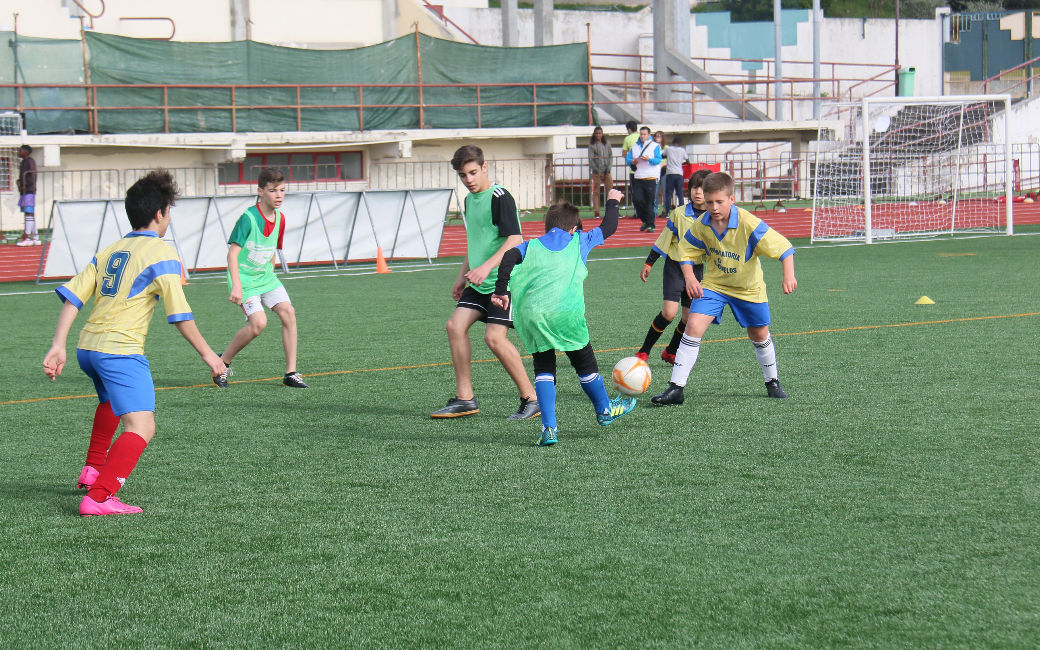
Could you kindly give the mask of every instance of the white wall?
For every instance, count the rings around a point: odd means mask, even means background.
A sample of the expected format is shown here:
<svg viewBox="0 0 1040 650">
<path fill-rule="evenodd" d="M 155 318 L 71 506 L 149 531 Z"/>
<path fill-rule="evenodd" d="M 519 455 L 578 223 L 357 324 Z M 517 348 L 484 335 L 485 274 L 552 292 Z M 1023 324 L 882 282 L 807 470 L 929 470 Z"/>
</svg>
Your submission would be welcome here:
<svg viewBox="0 0 1040 650">
<path fill-rule="evenodd" d="M 591 25 L 591 49 L 593 53 L 638 53 L 640 35 L 653 35 L 652 12 L 648 8 L 636 13 L 556 10 L 554 31 L 557 43 L 582 42 L 587 41 L 586 22 Z M 892 63 L 895 55 L 895 21 L 890 19 L 825 18 L 821 31 L 821 61 L 848 63 Z M 916 68 L 916 95 L 940 94 L 941 56 L 940 35 L 941 23 L 933 19 L 904 19 L 899 22 L 900 64 Z M 500 9 L 478 9 L 448 6 L 444 12 L 484 45 L 502 43 Z M 729 48 L 707 48 L 707 27 L 698 26 L 693 13 L 690 24 L 692 57 L 730 58 Z M 798 45 L 782 47 L 784 61 L 812 61 L 812 22 L 798 23 Z M 533 46 L 533 10 L 520 9 L 519 14 L 519 45 Z M 811 77 L 811 66 L 785 63 L 784 72 L 787 76 Z M 738 64 L 712 63 L 710 72 L 745 75 Z M 855 69 L 845 68 L 838 76 L 868 76 L 867 68 Z M 596 56 L 594 65 L 603 65 L 605 60 Z M 826 65 L 820 76 L 832 76 Z"/>
<path fill-rule="evenodd" d="M 271 43 L 343 48 L 382 42 L 382 0 L 249 0 L 252 40 Z M 130 20 L 135 17 L 168 17 L 174 21 L 176 41 L 227 41 L 233 39 L 230 0 L 105 0 L 103 14 L 92 21 L 95 31 L 126 36 L 164 38 L 170 34 L 170 22 L 161 20 Z M 28 36 L 79 39 L 80 20 L 75 17 L 79 10 L 70 11 L 61 0 L 0 0 L 0 27 L 13 28 L 13 13 L 18 12 L 18 33 Z M 102 6 L 99 0 L 80 0 L 93 13 L 99 12 Z"/>
</svg>

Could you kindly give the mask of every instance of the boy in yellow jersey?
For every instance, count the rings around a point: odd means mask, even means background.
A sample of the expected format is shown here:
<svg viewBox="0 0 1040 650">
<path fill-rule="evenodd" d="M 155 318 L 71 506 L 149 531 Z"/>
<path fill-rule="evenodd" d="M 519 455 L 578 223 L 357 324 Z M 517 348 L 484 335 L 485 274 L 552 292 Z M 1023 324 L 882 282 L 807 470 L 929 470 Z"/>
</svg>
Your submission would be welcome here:
<svg viewBox="0 0 1040 650">
<path fill-rule="evenodd" d="M 79 505 L 82 516 L 141 513 L 141 508 L 122 503 L 116 495 L 155 433 L 155 390 L 143 346 L 157 301 L 161 296 L 168 322 L 174 324 L 216 376 L 225 367 L 199 332 L 181 286 L 181 264 L 175 250 L 161 239 L 170 225 L 170 209 L 178 195 L 172 176 L 164 170 L 156 170 L 141 178 L 126 192 L 125 209 L 134 231 L 101 251 L 78 275 L 55 291 L 64 302 L 51 347 L 43 361 L 43 372 L 54 381 L 66 364 L 66 339 L 79 310 L 92 297 L 96 300 L 77 343 L 77 363 L 93 381 L 100 402 L 95 412 L 86 461 L 78 485 L 89 489 Z M 122 422 L 123 434 L 112 443 L 117 427 Z"/>
<path fill-rule="evenodd" d="M 640 273 L 641 280 L 645 283 L 657 258 L 665 257 L 663 276 L 663 305 L 661 311 L 653 320 L 642 345 L 636 356 L 646 362 L 653 346 L 678 312 L 681 303 L 682 309 L 681 319 L 668 345 L 661 355 L 662 360 L 673 365 L 677 349 L 686 326 L 691 300 L 685 289 L 685 280 L 681 266 L 679 244 L 694 221 L 702 217 L 706 210 L 703 201 L 702 181 L 712 172 L 703 168 L 692 175 L 688 183 L 689 204 L 679 206 L 670 212 L 665 228 L 653 246 Z M 696 280 L 702 280 L 704 264 L 697 264 L 692 266 Z"/>
<path fill-rule="evenodd" d="M 768 397 L 787 398 L 778 380 L 775 351 L 769 331 L 770 314 L 759 256 L 764 255 L 781 261 L 783 293 L 788 295 L 798 287 L 794 271 L 793 248 L 789 241 L 751 213 L 734 205 L 732 177 L 723 173 L 712 173 L 702 183 L 707 213 L 692 224 L 680 244 L 683 262 L 704 262 L 703 286 L 695 277 L 690 263 L 682 266 L 688 292 L 693 298 L 686 330 L 677 352 L 669 387 L 650 400 L 657 405 L 683 404 L 683 388 L 696 361 L 703 335 L 711 323 L 718 323 L 727 304 L 740 325 L 746 329 L 765 377 Z"/>
<path fill-rule="evenodd" d="M 467 239 L 467 253 L 451 291 L 452 298 L 458 303 L 446 325 L 456 383 L 455 396 L 447 401 L 446 406 L 431 413 L 432 418 L 454 418 L 479 413 L 471 378 L 471 346 L 468 331 L 478 320 L 486 323 L 484 341 L 502 364 L 519 390 L 521 401 L 518 409 L 507 420 L 525 420 L 539 415 L 539 407 L 535 391 L 528 377 L 519 353 L 507 337 L 508 328 L 513 327 L 511 311 L 492 304 L 491 297 L 494 291 L 498 267 L 503 255 L 523 241 L 515 200 L 505 188 L 491 182 L 482 150 L 475 145 L 465 145 L 455 152 L 450 163 L 470 193 L 466 196 L 464 210 Z"/>
<path fill-rule="evenodd" d="M 286 368 L 283 385 L 295 388 L 308 388 L 297 370 L 297 323 L 294 308 L 284 287 L 274 272 L 273 263 L 277 250 L 282 248 L 285 226 L 284 214 L 280 210 L 286 191 L 284 175 L 276 169 L 262 168 L 258 176 L 258 201 L 240 216 L 229 238 L 229 248 L 227 256 L 227 278 L 230 291 L 229 301 L 242 307 L 247 323 L 235 335 L 221 356 L 227 368 L 213 381 L 221 388 L 227 388 L 231 362 L 242 349 L 263 332 L 267 325 L 266 306 L 280 318 Z"/>
</svg>

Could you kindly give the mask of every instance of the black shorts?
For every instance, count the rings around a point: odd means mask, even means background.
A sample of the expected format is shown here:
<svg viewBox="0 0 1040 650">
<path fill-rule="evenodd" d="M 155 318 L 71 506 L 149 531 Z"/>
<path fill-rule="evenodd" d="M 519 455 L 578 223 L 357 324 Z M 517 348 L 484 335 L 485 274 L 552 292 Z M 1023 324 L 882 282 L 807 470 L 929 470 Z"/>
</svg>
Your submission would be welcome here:
<svg viewBox="0 0 1040 650">
<path fill-rule="evenodd" d="M 663 299 L 667 301 L 679 302 L 684 307 L 688 307 L 692 304 L 692 300 L 685 291 L 685 280 L 679 263 L 669 257 L 665 257 L 665 263 L 663 275 Z M 695 276 L 700 282 L 703 277 L 703 264 L 697 264 L 693 266 Z"/>
<path fill-rule="evenodd" d="M 479 320 L 491 324 L 499 324 L 512 328 L 512 301 L 506 311 L 491 303 L 491 294 L 484 294 L 479 292 L 471 286 L 467 285 L 457 303 L 457 307 L 472 309 L 480 313 Z"/>
<path fill-rule="evenodd" d="M 579 376 L 583 376 L 598 373 L 598 365 L 591 342 L 581 349 L 565 352 L 572 366 Z M 557 357 L 555 349 L 532 354 L 533 369 L 536 376 L 540 374 L 550 374 L 556 377 Z"/>
</svg>

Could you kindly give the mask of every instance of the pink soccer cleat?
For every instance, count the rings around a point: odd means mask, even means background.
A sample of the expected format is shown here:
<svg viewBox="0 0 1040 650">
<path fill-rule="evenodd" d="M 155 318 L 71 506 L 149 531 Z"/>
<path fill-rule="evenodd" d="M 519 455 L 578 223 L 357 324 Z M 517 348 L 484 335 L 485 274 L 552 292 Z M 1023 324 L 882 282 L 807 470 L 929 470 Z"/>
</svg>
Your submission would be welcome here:
<svg viewBox="0 0 1040 650">
<path fill-rule="evenodd" d="M 670 352 L 667 349 L 661 352 L 661 359 L 667 363 L 671 365 L 675 365 L 675 354 Z"/>
<path fill-rule="evenodd" d="M 78 482 L 77 487 L 80 489 L 91 487 L 95 482 L 99 474 L 99 470 L 91 466 L 88 465 L 83 467 Z"/>
<path fill-rule="evenodd" d="M 640 351 L 636 353 L 635 357 L 645 362 L 648 360 L 648 353 Z"/>
<path fill-rule="evenodd" d="M 85 517 L 99 515 L 134 514 L 141 513 L 142 508 L 123 503 L 118 497 L 111 496 L 101 503 L 95 501 L 88 496 L 84 496 L 80 506 L 80 514 Z"/>
</svg>

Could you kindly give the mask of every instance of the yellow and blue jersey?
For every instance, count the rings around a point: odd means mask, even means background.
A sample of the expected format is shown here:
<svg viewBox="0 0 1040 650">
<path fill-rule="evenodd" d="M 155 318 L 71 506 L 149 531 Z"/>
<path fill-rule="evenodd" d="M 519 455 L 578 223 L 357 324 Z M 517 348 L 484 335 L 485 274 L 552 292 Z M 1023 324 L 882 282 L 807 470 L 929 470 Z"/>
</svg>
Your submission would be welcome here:
<svg viewBox="0 0 1040 650">
<path fill-rule="evenodd" d="M 766 286 L 758 257 L 762 255 L 780 261 L 794 253 L 794 248 L 788 240 L 751 213 L 736 206 L 732 206 L 726 228 L 722 233 L 716 232 L 712 226 L 710 213 L 706 213 L 699 219 L 693 222 L 679 244 L 682 264 L 704 263 L 704 275 L 701 283 L 704 288 L 745 301 L 761 303 L 767 302 Z"/>
<path fill-rule="evenodd" d="M 155 307 L 161 296 L 169 323 L 194 319 L 181 286 L 181 263 L 175 251 L 153 231 L 140 230 L 132 232 L 104 249 L 76 276 L 55 291 L 63 301 L 69 301 L 80 309 L 93 296 L 95 302 L 76 346 L 81 349 L 121 355 L 144 354 L 144 344 Z"/>
<path fill-rule="evenodd" d="M 695 210 L 692 203 L 687 203 L 675 208 L 670 212 L 665 226 L 652 248 L 656 252 L 663 257 L 668 257 L 677 262 L 682 262 L 679 244 L 692 225 L 703 214 Z"/>
</svg>

